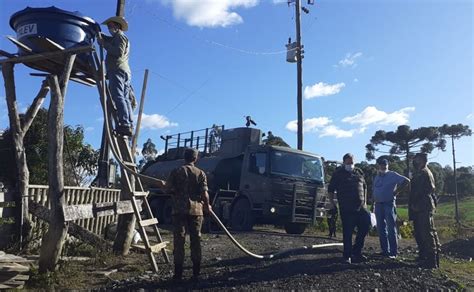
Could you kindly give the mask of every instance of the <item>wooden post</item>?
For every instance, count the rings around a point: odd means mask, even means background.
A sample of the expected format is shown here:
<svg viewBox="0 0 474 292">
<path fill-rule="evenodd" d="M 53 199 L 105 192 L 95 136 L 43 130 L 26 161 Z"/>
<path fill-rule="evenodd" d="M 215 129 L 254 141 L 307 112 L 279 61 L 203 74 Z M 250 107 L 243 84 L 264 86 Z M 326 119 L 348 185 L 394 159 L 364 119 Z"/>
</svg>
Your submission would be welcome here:
<svg viewBox="0 0 474 292">
<path fill-rule="evenodd" d="M 30 238 L 31 222 L 28 215 L 28 200 L 27 191 L 29 180 L 29 172 L 26 160 L 26 153 L 23 142 L 26 133 L 31 125 L 33 120 L 42 104 L 49 90 L 46 82 L 44 82 L 38 94 L 34 99 L 32 104 L 24 116 L 23 123 L 20 120 L 19 114 L 16 101 L 16 96 L 14 74 L 14 63 L 4 63 L 2 66 L 2 72 L 4 77 L 6 98 L 13 143 L 15 151 L 15 157 L 18 174 L 18 183 L 16 186 L 16 191 L 15 200 L 18 207 L 15 221 L 19 231 L 19 236 L 20 250 L 23 245 L 23 237 Z"/>
<path fill-rule="evenodd" d="M 41 251 L 39 261 L 39 271 L 43 273 L 49 271 L 54 271 L 60 256 L 67 233 L 68 225 L 64 219 L 63 205 L 65 205 L 63 157 L 64 125 L 64 95 L 76 55 L 68 56 L 61 80 L 62 88 L 60 86 L 58 79 L 56 75 L 48 76 L 48 80 L 51 90 L 51 98 L 49 110 L 48 127 L 49 152 L 48 153 L 48 166 L 49 194 L 51 206 L 51 221 L 49 225 L 48 231 L 42 240 Z"/>
<path fill-rule="evenodd" d="M 9 115 L 10 129 L 12 136 L 16 163 L 18 174 L 18 182 L 16 188 L 15 203 L 18 207 L 15 216 L 15 222 L 20 232 L 19 233 L 20 248 L 21 249 L 23 232 L 22 228 L 24 222 L 27 226 L 28 220 L 25 222 L 22 221 L 27 218 L 27 212 L 24 212 L 22 202 L 22 198 L 27 195 L 27 187 L 29 179 L 29 173 L 26 161 L 26 154 L 23 142 L 23 133 L 21 129 L 21 125 L 17 106 L 14 75 L 14 64 L 7 63 L 2 65 L 2 73 L 4 78 L 7 106 Z"/>
<path fill-rule="evenodd" d="M 125 8 L 125 0 L 117 0 L 116 16 L 120 16 L 124 17 L 125 15 L 124 16 Z"/>
<path fill-rule="evenodd" d="M 127 255 L 131 246 L 132 241 L 136 222 L 135 213 L 129 214 L 123 214 L 118 216 L 117 233 L 113 246 L 113 250 L 115 254 Z M 121 184 L 122 186 L 120 196 L 120 201 L 128 200 L 133 199 L 132 193 L 135 188 L 135 180 L 134 176 L 130 176 L 129 186 L 126 178 L 127 174 L 123 168 L 121 168 Z"/>
<path fill-rule="evenodd" d="M 135 152 L 139 134 L 140 132 L 141 122 L 143 111 L 146 91 L 148 76 L 148 69 L 145 69 L 143 84 L 141 95 L 139 111 L 135 133 L 132 140 L 132 155 L 135 156 Z"/>
</svg>

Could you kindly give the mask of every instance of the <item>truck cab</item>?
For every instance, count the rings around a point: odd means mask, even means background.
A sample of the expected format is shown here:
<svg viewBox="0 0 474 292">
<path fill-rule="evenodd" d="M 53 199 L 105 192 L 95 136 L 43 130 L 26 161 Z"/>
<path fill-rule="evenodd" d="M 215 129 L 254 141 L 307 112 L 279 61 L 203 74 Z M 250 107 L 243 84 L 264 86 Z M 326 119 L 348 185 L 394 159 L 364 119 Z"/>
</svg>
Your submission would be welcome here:
<svg viewBox="0 0 474 292">
<path fill-rule="evenodd" d="M 324 217 L 326 213 L 325 202 L 323 160 L 318 155 L 286 147 L 266 145 L 262 143 L 260 130 L 252 128 L 238 128 L 223 130 L 223 126 L 220 131 L 215 131 L 220 137 L 207 137 L 211 130 L 205 129 L 206 136 L 202 137 L 196 132 L 188 132 L 192 138 L 184 138 L 184 147 L 179 146 L 183 142 L 170 140 L 174 136 L 167 136 L 166 145 L 179 145 L 168 150 L 145 170 L 144 173 L 162 179 L 166 179 L 171 170 L 183 164 L 182 155 L 185 147 L 194 147 L 200 150 L 200 158 L 195 165 L 204 171 L 208 178 L 209 192 L 214 212 L 220 217 L 222 221 L 234 230 L 251 230 L 255 224 L 271 224 L 283 226 L 288 233 L 297 234 L 303 233 L 307 226 L 315 223 L 316 217 Z M 171 210 L 167 209 L 171 207 L 169 199 L 171 195 L 162 190 L 155 188 L 150 188 L 152 198 L 157 200 L 150 203 L 157 211 L 157 215 L 160 221 L 168 223 Z M 213 145 L 204 145 L 203 141 L 215 143 L 220 142 Z M 183 140 L 184 134 L 180 133 L 178 138 Z"/>
</svg>

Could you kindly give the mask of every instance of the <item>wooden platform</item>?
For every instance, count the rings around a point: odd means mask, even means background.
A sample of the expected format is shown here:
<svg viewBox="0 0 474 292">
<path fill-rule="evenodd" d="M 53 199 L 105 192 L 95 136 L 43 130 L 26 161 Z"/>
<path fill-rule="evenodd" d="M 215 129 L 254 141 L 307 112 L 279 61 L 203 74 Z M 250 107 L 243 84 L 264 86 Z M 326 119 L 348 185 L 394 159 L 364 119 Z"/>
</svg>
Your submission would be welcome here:
<svg viewBox="0 0 474 292">
<path fill-rule="evenodd" d="M 25 283 L 29 278 L 28 274 L 30 269 L 29 263 L 32 261 L 27 259 L 0 251 L 0 289 L 22 289 Z"/>
<path fill-rule="evenodd" d="M 31 76 L 46 76 L 50 74 L 61 74 L 67 58 L 67 52 L 74 51 L 81 57 L 75 59 L 70 77 L 71 80 L 89 86 L 95 86 L 96 83 L 93 77 L 91 66 L 91 64 L 87 62 L 87 58 L 91 63 L 92 59 L 90 52 L 94 48 L 87 46 L 88 50 L 81 50 L 82 47 L 73 47 L 66 49 L 48 38 L 42 37 L 38 37 L 30 38 L 30 42 L 38 49 L 35 50 L 11 36 L 5 36 L 8 40 L 18 47 L 19 51 L 21 51 L 21 56 L 0 50 L 0 56 L 6 57 L 8 59 L 1 59 L 0 63 L 11 61 L 16 62 L 16 60 L 20 61 L 28 67 L 48 73 L 32 73 Z M 87 54 L 91 57 L 86 58 Z"/>
</svg>

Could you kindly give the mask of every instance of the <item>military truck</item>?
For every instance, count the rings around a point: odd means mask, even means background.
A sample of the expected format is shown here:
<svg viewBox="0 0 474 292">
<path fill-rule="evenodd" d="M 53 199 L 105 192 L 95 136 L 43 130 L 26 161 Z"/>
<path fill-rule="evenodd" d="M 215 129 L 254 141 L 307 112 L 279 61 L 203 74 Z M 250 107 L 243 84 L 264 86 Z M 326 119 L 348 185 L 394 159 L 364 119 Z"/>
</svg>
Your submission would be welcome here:
<svg viewBox="0 0 474 292">
<path fill-rule="evenodd" d="M 205 171 L 208 178 L 209 192 L 213 210 L 225 224 L 235 230 L 251 230 L 254 224 L 272 224 L 284 227 L 288 234 L 302 234 L 308 225 L 314 224 L 317 218 L 326 216 L 323 162 L 321 156 L 287 147 L 264 145 L 262 141 L 262 131 L 254 128 L 240 128 L 224 129 L 224 125 L 205 129 L 161 137 L 165 142 L 165 151 L 153 162 L 144 167 L 143 174 L 165 180 L 173 169 L 183 164 L 184 148 L 189 147 L 199 149 L 200 157 L 196 165 Z M 150 192 L 149 200 L 153 210 L 160 223 L 171 223 L 171 205 L 170 194 L 154 185 L 152 181 L 145 184 Z"/>
</svg>

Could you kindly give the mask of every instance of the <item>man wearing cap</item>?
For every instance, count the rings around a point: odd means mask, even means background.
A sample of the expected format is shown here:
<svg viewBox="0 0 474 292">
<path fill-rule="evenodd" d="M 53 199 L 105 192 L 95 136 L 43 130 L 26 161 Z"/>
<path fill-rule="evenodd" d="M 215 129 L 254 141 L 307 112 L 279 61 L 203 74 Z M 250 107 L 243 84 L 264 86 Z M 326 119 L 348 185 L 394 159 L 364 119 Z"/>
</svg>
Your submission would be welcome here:
<svg viewBox="0 0 474 292">
<path fill-rule="evenodd" d="M 183 271 L 185 235 L 187 231 L 190 236 L 190 241 L 191 257 L 193 264 L 193 280 L 198 280 L 200 272 L 201 258 L 201 247 L 200 243 L 201 233 L 201 228 L 203 220 L 203 211 L 209 213 L 211 208 L 207 191 L 207 179 L 205 173 L 194 165 L 198 157 L 198 150 L 189 148 L 185 150 L 184 157 L 185 163 L 171 172 L 165 186 L 172 195 L 172 210 L 174 234 L 174 266 L 175 270 L 173 279 L 177 281 L 181 280 Z"/>
<path fill-rule="evenodd" d="M 396 212 L 396 197 L 405 187 L 409 186 L 410 180 L 406 177 L 388 169 L 388 159 L 378 158 L 377 163 L 378 173 L 374 179 L 373 186 L 373 199 L 377 224 L 377 229 L 379 236 L 380 245 L 382 250 L 382 255 L 392 258 L 397 258 L 398 239 L 396 224 L 397 215 Z"/>
<path fill-rule="evenodd" d="M 117 133 L 126 136 L 131 136 L 133 131 L 131 100 L 131 71 L 128 63 L 130 48 L 130 42 L 123 32 L 128 30 L 128 24 L 124 18 L 120 16 L 115 16 L 109 18 L 102 23 L 107 26 L 111 36 L 107 36 L 101 33 L 98 36 L 98 41 L 104 48 L 107 52 L 105 63 L 109 82 L 109 89 L 117 110 L 117 114 L 118 124 L 116 128 Z"/>
<path fill-rule="evenodd" d="M 417 153 L 413 159 L 414 173 L 412 180 L 411 189 L 409 197 L 409 219 L 413 220 L 415 237 L 418 246 L 420 263 L 423 267 L 432 269 L 439 267 L 439 257 L 440 245 L 438 236 L 434 225 L 433 216 L 436 207 L 435 188 L 435 183 L 433 175 L 427 166 L 427 154 L 423 153 Z"/>
<path fill-rule="evenodd" d="M 335 206 L 335 197 L 337 192 L 337 202 L 339 207 L 343 230 L 343 253 L 344 261 L 349 264 L 353 262 L 359 262 L 363 261 L 367 258 L 362 255 L 362 251 L 365 239 L 369 231 L 370 225 L 370 214 L 366 208 L 366 200 L 367 188 L 362 169 L 354 167 L 354 158 L 352 154 L 348 153 L 343 156 L 343 165 L 338 167 L 331 178 L 328 188 L 328 193 L 331 206 Z M 352 235 L 355 228 L 357 228 L 357 232 L 354 245 L 352 245 Z"/>
</svg>

